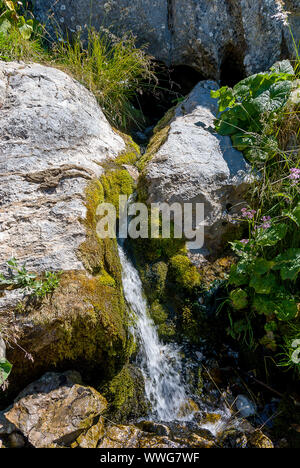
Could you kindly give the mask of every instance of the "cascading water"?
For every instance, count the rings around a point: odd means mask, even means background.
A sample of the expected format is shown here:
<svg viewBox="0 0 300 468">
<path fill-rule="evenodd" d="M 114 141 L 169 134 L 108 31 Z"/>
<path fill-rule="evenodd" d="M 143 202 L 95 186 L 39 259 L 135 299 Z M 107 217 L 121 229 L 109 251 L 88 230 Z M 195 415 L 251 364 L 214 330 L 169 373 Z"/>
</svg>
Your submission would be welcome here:
<svg viewBox="0 0 300 468">
<path fill-rule="evenodd" d="M 125 297 L 134 319 L 133 333 L 139 344 L 139 351 L 138 358 L 141 370 L 145 380 L 145 390 L 148 400 L 152 403 L 153 417 L 161 421 L 188 420 L 192 419 L 192 413 L 189 407 L 187 393 L 181 378 L 182 372 L 182 368 L 180 356 L 178 351 L 175 347 L 161 343 L 158 336 L 155 326 L 148 314 L 148 305 L 144 295 L 141 281 L 138 272 L 127 255 L 122 244 L 123 243 L 119 243 L 119 255 L 123 270 L 122 276 L 124 293 Z"/>
</svg>

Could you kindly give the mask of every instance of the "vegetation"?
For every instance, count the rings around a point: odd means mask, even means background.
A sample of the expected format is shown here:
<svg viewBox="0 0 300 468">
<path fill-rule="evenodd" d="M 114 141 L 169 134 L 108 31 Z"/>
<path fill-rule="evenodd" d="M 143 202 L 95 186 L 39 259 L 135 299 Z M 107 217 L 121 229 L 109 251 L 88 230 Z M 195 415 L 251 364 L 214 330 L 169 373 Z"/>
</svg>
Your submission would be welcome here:
<svg viewBox="0 0 300 468">
<path fill-rule="evenodd" d="M 56 60 L 72 75 L 94 93 L 110 122 L 119 128 L 126 129 L 133 123 L 137 124 L 141 123 L 142 113 L 135 109 L 132 103 L 133 99 L 147 82 L 151 81 L 154 77 L 151 67 L 151 59 L 142 49 L 135 46 L 135 40 L 131 35 L 117 40 L 105 34 L 90 29 L 87 42 L 82 41 L 79 35 L 71 41 L 60 41 L 54 52 Z"/>
<path fill-rule="evenodd" d="M 43 279 L 38 279 L 37 275 L 33 273 L 29 273 L 24 264 L 21 268 L 18 264 L 16 259 L 12 258 L 7 263 L 9 270 L 9 274 L 5 276 L 3 273 L 0 273 L 0 286 L 8 287 L 19 288 L 23 291 L 25 295 L 41 299 L 51 293 L 58 287 L 59 283 L 60 272 L 55 272 L 45 271 Z"/>
<path fill-rule="evenodd" d="M 0 360 L 0 388 L 4 386 L 5 382 L 8 378 L 10 374 L 12 369 L 12 365 L 7 359 L 3 358 L 1 359 Z"/>
<path fill-rule="evenodd" d="M 296 372 L 300 372 L 299 362 L 292 358 L 297 350 L 293 346 L 300 333 L 299 310 L 300 299 L 298 277 L 300 269 L 300 192 L 299 188 L 300 174 L 299 162 L 300 140 L 299 113 L 300 101 L 296 94 L 299 87 L 298 77 L 289 61 L 284 61 L 274 65 L 269 72 L 256 74 L 245 79 L 232 89 L 224 87 L 216 92 L 212 92 L 212 96 L 219 99 L 220 116 L 216 122 L 217 131 L 223 135 L 230 135 L 234 146 L 243 152 L 255 170 L 259 170 L 259 177 L 249 197 L 249 206 L 242 208 L 240 217 L 246 224 L 247 238 L 230 243 L 239 260 L 236 265 L 232 266 L 228 281 L 229 295 L 228 302 L 232 305 L 228 312 L 230 325 L 228 331 L 233 338 L 243 340 L 248 346 L 255 348 L 260 344 L 277 353 L 281 349 L 277 363 L 294 367 Z"/>
<path fill-rule="evenodd" d="M 127 129 L 133 125 L 140 125 L 143 120 L 143 113 L 134 107 L 132 103 L 135 97 L 154 80 L 155 76 L 152 67 L 151 57 L 141 48 L 136 48 L 134 36 L 129 35 L 117 38 L 107 31 L 98 32 L 92 29 L 87 32 L 87 38 L 81 38 L 80 33 L 72 38 L 60 39 L 55 45 L 49 44 L 45 28 L 35 20 L 26 0 L 22 2 L 4 0 L 0 0 L 0 59 L 8 61 L 14 60 L 35 61 L 58 67 L 74 77 L 90 90 L 96 97 L 109 121 L 118 128 Z"/>
</svg>

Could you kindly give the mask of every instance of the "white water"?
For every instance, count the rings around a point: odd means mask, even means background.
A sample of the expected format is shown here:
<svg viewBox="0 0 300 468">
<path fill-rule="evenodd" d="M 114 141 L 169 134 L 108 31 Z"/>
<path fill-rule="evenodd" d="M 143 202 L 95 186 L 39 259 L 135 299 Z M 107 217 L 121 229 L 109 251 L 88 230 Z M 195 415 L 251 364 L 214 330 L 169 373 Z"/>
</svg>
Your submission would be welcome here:
<svg viewBox="0 0 300 468">
<path fill-rule="evenodd" d="M 134 320 L 134 328 L 133 333 L 139 345 L 139 353 L 138 358 L 140 367 L 145 380 L 145 390 L 148 400 L 152 403 L 153 417 L 161 421 L 188 420 L 192 419 L 192 414 L 187 405 L 188 399 L 184 384 L 181 379 L 182 371 L 182 366 L 180 356 L 178 350 L 174 347 L 161 343 L 158 336 L 155 326 L 148 314 L 148 305 L 144 295 L 141 281 L 138 272 L 125 252 L 123 246 L 119 244 L 119 255 L 123 270 L 122 274 L 124 294 Z"/>
</svg>

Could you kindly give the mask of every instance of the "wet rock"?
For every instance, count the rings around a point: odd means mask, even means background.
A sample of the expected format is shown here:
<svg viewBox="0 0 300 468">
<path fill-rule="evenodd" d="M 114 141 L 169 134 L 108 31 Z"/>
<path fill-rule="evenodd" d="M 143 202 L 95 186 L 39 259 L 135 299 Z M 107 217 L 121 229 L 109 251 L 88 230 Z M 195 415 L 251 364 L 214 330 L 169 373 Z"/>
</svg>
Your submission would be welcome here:
<svg viewBox="0 0 300 468">
<path fill-rule="evenodd" d="M 294 55 L 294 50 L 289 31 L 281 14 L 281 2 L 274 0 L 243 0 L 227 2 L 223 0 L 130 0 L 111 0 L 100 2 L 92 2 L 89 8 L 86 4 L 86 0 L 36 0 L 35 11 L 39 19 L 51 30 L 60 27 L 61 32 L 68 31 L 69 35 L 81 29 L 85 32 L 85 25 L 92 24 L 98 31 L 102 26 L 107 27 L 118 35 L 132 30 L 140 45 L 148 44 L 148 50 L 156 59 L 165 62 L 168 66 L 187 65 L 199 71 L 205 78 L 209 77 L 220 78 L 223 70 L 229 74 L 229 78 L 234 79 L 244 73 L 251 74 L 268 68 L 283 55 Z M 297 45 L 300 37 L 299 4 L 298 0 L 285 0 L 286 9 L 291 11 L 290 21 Z"/>
<path fill-rule="evenodd" d="M 274 448 L 273 442 L 265 435 L 259 430 L 257 430 L 253 432 L 248 439 L 248 444 L 249 448 Z"/>
<path fill-rule="evenodd" d="M 139 440 L 141 435 L 141 431 L 137 427 L 133 426 L 126 426 L 120 425 L 118 426 L 113 426 L 108 428 L 106 432 L 104 437 L 98 447 L 99 448 L 139 448 Z"/>
<path fill-rule="evenodd" d="M 97 424 L 93 426 L 87 431 L 83 434 L 78 437 L 76 441 L 76 445 L 81 448 L 96 448 L 99 442 L 102 438 L 103 437 L 105 432 L 104 425 L 104 419 L 100 417 L 100 418 Z"/>
<path fill-rule="evenodd" d="M 68 446 L 84 432 L 92 427 L 96 418 L 104 412 L 107 406 L 106 400 L 93 388 L 84 386 L 73 382 L 69 375 L 63 374 L 47 374 L 38 381 L 25 389 L 11 408 L 4 412 L 5 418 L 16 427 L 18 431 L 22 433 L 34 447 L 39 448 L 58 446 Z M 60 376 L 65 383 L 58 386 Z M 84 444 L 83 439 L 80 439 L 80 443 Z"/>
<path fill-rule="evenodd" d="M 167 426 L 163 424 L 156 423 L 152 421 L 143 421 L 136 425 L 145 432 L 147 432 L 154 433 L 160 436 L 169 436 L 170 434 L 170 428 Z"/>
<path fill-rule="evenodd" d="M 1 411 L 0 414 L 0 436 L 3 435 L 9 435 L 13 433 L 16 429 L 15 425 L 9 422 L 5 416 L 4 411 Z"/>
<path fill-rule="evenodd" d="M 212 81 L 202 81 L 197 85 L 183 103 L 179 104 L 171 121 L 167 134 L 158 150 L 153 154 L 149 153 L 149 161 L 145 169 L 145 174 L 148 185 L 148 203 L 204 203 L 204 234 L 205 238 L 203 253 L 215 252 L 221 247 L 223 237 L 236 226 L 235 216 L 238 208 L 233 208 L 228 212 L 228 206 L 233 207 L 240 206 L 252 180 L 251 168 L 241 153 L 233 148 L 230 138 L 216 134 L 214 128 L 214 120 L 217 113 L 217 101 L 210 96 L 211 90 L 218 88 L 217 84 Z M 196 221 L 194 218 L 194 229 Z M 150 152 L 152 147 L 150 142 Z"/>
</svg>

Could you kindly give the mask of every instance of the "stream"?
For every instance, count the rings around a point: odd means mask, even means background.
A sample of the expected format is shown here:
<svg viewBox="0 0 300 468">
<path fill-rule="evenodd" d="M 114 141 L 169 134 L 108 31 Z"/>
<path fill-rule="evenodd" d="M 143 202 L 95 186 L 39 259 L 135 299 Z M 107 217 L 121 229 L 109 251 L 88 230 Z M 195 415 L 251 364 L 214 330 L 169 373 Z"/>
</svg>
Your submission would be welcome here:
<svg viewBox="0 0 300 468">
<path fill-rule="evenodd" d="M 191 409 L 189 409 L 187 391 L 181 377 L 182 373 L 182 364 L 179 351 L 176 346 L 163 344 L 160 340 L 154 323 L 148 313 L 148 306 L 139 274 L 126 252 L 122 240 L 119 240 L 119 255 L 123 271 L 122 274 L 123 286 L 125 298 L 131 312 L 134 324 L 132 328 L 132 332 L 139 345 L 139 350 L 137 360 L 145 381 L 145 388 L 146 396 L 152 406 L 152 417 L 157 420 L 168 422 L 175 420 L 191 420 L 193 416 Z"/>
</svg>

